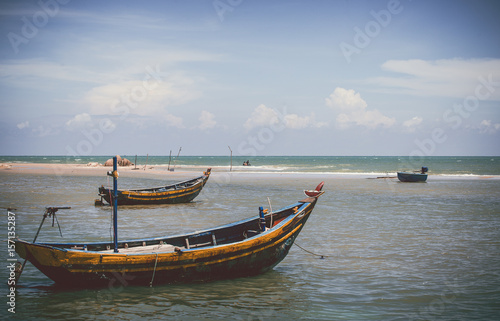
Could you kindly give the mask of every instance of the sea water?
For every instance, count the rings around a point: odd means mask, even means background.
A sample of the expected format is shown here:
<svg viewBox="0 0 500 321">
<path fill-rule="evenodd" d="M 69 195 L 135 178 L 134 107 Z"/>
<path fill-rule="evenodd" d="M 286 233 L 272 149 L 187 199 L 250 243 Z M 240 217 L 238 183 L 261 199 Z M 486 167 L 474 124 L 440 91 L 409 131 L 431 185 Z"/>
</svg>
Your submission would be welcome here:
<svg viewBox="0 0 500 321">
<path fill-rule="evenodd" d="M 436 175 L 500 175 L 500 157 L 482 156 L 417 156 L 413 157 L 397 156 L 253 156 L 237 156 L 233 157 L 227 156 L 150 156 L 120 155 L 138 166 L 149 166 L 162 165 L 184 170 L 202 167 L 211 167 L 215 170 L 231 170 L 243 172 L 319 173 L 360 174 L 393 174 L 399 171 L 413 171 L 425 166 L 429 168 L 429 174 Z M 12 162 L 17 163 L 77 164 L 99 163 L 104 164 L 112 156 L 0 156 L 0 163 Z M 251 166 L 242 166 L 248 160 Z"/>
<path fill-rule="evenodd" d="M 8 288 L 3 286 L 0 316 L 20 320 L 74 319 L 79 320 L 154 320 L 158 319 L 183 320 L 497 320 L 500 312 L 500 180 L 496 175 L 498 158 L 481 159 L 479 166 L 462 166 L 454 163 L 468 163 L 467 157 L 453 160 L 442 161 L 456 166 L 455 172 L 445 175 L 429 176 L 427 183 L 402 183 L 392 178 L 375 178 L 365 174 L 340 175 L 336 173 L 284 173 L 220 172 L 212 176 L 199 196 L 191 203 L 179 205 L 120 207 L 118 212 L 119 240 L 159 236 L 204 229 L 258 215 L 258 206 L 277 209 L 304 198 L 302 190 L 314 188 L 320 181 L 325 181 L 325 191 L 287 257 L 271 271 L 260 276 L 194 284 L 158 285 L 151 287 L 126 287 L 126 279 L 97 290 L 62 290 L 28 262 L 15 292 L 15 317 L 8 309 Z M 47 218 L 37 241 L 70 242 L 80 240 L 112 240 L 110 207 L 93 207 L 98 186 L 109 183 L 105 177 L 8 174 L 9 170 L 1 170 L 0 207 L 4 208 L 0 228 L 2 240 L 7 239 L 7 207 L 15 208 L 16 235 L 23 239 L 32 240 L 39 226 L 45 206 L 71 206 L 70 210 L 59 210 L 54 226 Z M 148 178 L 120 177 L 119 185 L 159 186 L 164 181 Z M 0 280 L 8 282 L 7 242 L 0 251 L 5 267 L 0 269 Z M 380 168 L 365 168 L 360 173 L 385 172 Z M 286 164 L 286 160 L 277 160 L 280 166 Z M 346 163 L 355 168 L 354 159 Z M 430 169 L 437 164 L 426 163 Z"/>
</svg>

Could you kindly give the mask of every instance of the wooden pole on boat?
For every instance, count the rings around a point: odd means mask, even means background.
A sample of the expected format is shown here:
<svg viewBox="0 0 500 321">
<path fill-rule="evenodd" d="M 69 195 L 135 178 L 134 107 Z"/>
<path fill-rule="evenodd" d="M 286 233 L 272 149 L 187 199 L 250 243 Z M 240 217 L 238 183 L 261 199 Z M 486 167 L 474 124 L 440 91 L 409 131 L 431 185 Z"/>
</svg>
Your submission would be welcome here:
<svg viewBox="0 0 500 321">
<path fill-rule="evenodd" d="M 232 151 L 229 145 L 228 147 L 230 151 L 230 171 L 232 171 Z"/>
<path fill-rule="evenodd" d="M 46 218 L 49 216 L 53 216 L 54 219 L 55 217 L 55 212 L 56 212 L 60 209 L 71 209 L 71 207 L 47 207 L 46 210 L 43 215 L 43 219 L 42 220 L 35 236 L 32 243 L 35 243 L 37 238 Z M 22 265 L 19 269 L 19 271 L 16 277 L 16 284 L 19 279 L 23 271 L 27 261 L 27 259 L 25 259 Z M 60 228 L 59 226 L 59 230 L 60 232 Z"/>
<path fill-rule="evenodd" d="M 118 248 L 117 239 L 118 239 L 117 232 L 117 196 L 117 175 L 118 177 L 117 168 L 117 159 L 118 158 L 114 157 L 113 162 L 113 173 L 114 193 L 114 202 L 113 207 L 114 221 L 113 226 L 114 224 L 114 252 L 116 253 L 118 252 Z"/>
<path fill-rule="evenodd" d="M 273 211 L 270 199 L 271 198 L 267 197 L 270 209 L 270 226 L 272 229 L 273 225 Z"/>
<path fill-rule="evenodd" d="M 113 177 L 113 188 L 114 186 L 113 195 L 113 217 L 114 245 L 114 252 L 118 254 L 118 245 L 117 224 L 117 199 L 118 195 L 117 182 L 118 175 L 117 168 L 117 156 L 113 157 L 113 172 L 108 172 L 108 175 Z"/>
</svg>

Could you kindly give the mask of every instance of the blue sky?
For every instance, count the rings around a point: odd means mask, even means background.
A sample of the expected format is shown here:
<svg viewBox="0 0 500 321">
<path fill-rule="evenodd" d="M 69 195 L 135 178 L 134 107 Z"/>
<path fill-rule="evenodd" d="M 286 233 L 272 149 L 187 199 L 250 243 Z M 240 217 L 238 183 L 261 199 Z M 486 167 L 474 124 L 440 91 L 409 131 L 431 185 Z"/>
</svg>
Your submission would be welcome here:
<svg viewBox="0 0 500 321">
<path fill-rule="evenodd" d="M 238 0 L 182 1 L 94 1 L 43 0 L 1 2 L 0 78 L 1 108 L 0 131 L 1 155 L 166 155 L 182 146 L 183 155 L 227 155 L 229 145 L 235 155 L 395 155 L 408 156 L 471 155 L 500 155 L 500 4 L 496 1 L 260 1 Z"/>
</svg>

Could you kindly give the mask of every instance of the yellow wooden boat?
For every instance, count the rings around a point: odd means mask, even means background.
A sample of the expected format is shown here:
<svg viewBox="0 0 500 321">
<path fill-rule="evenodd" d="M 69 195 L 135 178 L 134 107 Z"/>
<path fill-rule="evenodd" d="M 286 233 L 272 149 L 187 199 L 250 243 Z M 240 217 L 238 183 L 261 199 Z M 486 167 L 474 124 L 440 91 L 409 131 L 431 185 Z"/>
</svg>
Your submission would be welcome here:
<svg viewBox="0 0 500 321">
<path fill-rule="evenodd" d="M 312 211 L 320 194 L 318 194 L 274 212 L 263 215 L 263 219 L 258 216 L 234 223 L 202 231 L 176 236 L 123 241 L 118 242 L 118 252 L 114 252 L 113 242 L 91 243 L 33 243 L 16 239 L 16 252 L 23 258 L 29 261 L 43 273 L 58 284 L 66 286 L 77 287 L 109 286 L 113 284 L 132 285 L 149 285 L 163 283 L 190 282 L 255 275 L 268 271 L 284 259 Z"/>
<path fill-rule="evenodd" d="M 162 204 L 169 204 L 186 203 L 192 201 L 201 191 L 207 182 L 211 172 L 211 168 L 209 168 L 201 176 L 188 180 L 165 186 L 141 189 L 121 190 L 117 190 L 117 199 L 118 205 L 139 205 Z M 114 200 L 113 189 L 108 189 L 102 186 L 98 189 L 101 200 L 101 205 L 103 199 L 112 206 Z"/>
<path fill-rule="evenodd" d="M 319 184 L 316 190 L 307 192 L 308 197 L 274 212 L 268 212 L 260 206 L 259 215 L 234 223 L 182 235 L 122 241 L 117 240 L 115 213 L 115 233 L 114 242 L 42 243 L 28 242 L 16 238 L 15 246 L 16 252 L 23 258 L 29 261 L 42 272 L 59 285 L 74 287 L 101 287 L 117 285 L 150 285 L 162 283 L 193 282 L 256 275 L 270 270 L 285 258 L 314 208 L 319 196 L 323 194 L 321 190 L 323 183 Z M 52 214 L 54 220 L 56 208 L 49 208 L 44 215 L 44 219 Z M 118 177 L 115 169 L 111 176 Z"/>
</svg>

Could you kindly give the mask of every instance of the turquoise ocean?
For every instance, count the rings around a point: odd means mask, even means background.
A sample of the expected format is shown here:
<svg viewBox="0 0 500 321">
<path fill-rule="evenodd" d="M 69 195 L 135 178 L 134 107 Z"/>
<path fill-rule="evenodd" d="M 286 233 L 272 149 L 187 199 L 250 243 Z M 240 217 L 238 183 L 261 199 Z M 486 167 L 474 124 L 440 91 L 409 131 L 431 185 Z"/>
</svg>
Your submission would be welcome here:
<svg viewBox="0 0 500 321">
<path fill-rule="evenodd" d="M 232 166 L 232 170 L 254 172 L 311 173 L 309 172 L 322 173 L 363 174 L 381 174 L 407 170 L 417 170 L 423 166 L 427 166 L 431 175 L 500 175 L 500 157 L 446 156 L 409 157 L 405 156 L 258 156 L 254 157 L 244 156 L 231 157 L 227 156 L 152 156 L 120 155 L 139 166 L 170 165 L 176 168 L 182 168 L 188 170 L 193 167 L 212 167 L 216 169 L 227 170 Z M 83 164 L 94 162 L 103 163 L 112 156 L 0 156 L 0 163 L 10 162 L 21 163 Z M 242 166 L 243 162 L 248 160 L 252 166 Z"/>
<path fill-rule="evenodd" d="M 57 213 L 61 231 L 46 220 L 37 241 L 61 242 L 111 240 L 111 208 L 94 206 L 98 187 L 109 184 L 109 178 L 68 173 L 64 175 L 19 173 L 0 167 L 0 240 L 0 280 L 5 283 L 0 292 L 0 319 L 13 320 L 357 320 L 497 320 L 500 313 L 500 157 L 427 157 L 423 158 L 366 156 L 362 157 L 232 157 L 233 167 L 229 156 L 181 156 L 170 160 L 176 172 L 171 178 L 163 165 L 168 165 L 169 156 L 137 156 L 137 166 L 160 166 L 162 175 L 147 175 L 149 171 L 129 171 L 118 179 L 118 187 L 159 186 L 172 180 L 197 176 L 203 167 L 211 167 L 215 170 L 201 193 L 193 202 L 186 204 L 154 206 L 123 206 L 118 209 L 119 240 L 176 234 L 213 227 L 257 215 L 259 206 L 278 209 L 303 199 L 303 189 L 311 189 L 324 180 L 324 193 L 286 258 L 270 272 L 258 276 L 203 283 L 128 287 L 126 279 L 109 284 L 107 288 L 81 290 L 60 288 L 28 262 L 13 294 L 5 284 L 9 279 L 7 239 L 10 217 L 15 217 L 15 235 L 23 239 L 33 240 L 46 206 L 72 206 Z M 82 164 L 105 161 L 110 157 L 18 156 L 0 156 L 0 162 Z M 422 166 L 428 166 L 430 175 L 426 183 L 402 183 L 391 177 L 398 170 L 417 170 Z M 135 162 L 135 155 L 120 155 Z M 241 166 L 248 159 L 251 166 Z M 9 312 L 12 303 L 16 313 Z"/>
</svg>

